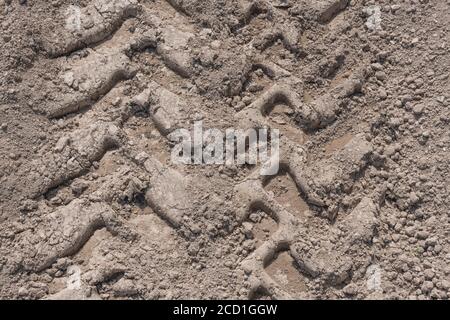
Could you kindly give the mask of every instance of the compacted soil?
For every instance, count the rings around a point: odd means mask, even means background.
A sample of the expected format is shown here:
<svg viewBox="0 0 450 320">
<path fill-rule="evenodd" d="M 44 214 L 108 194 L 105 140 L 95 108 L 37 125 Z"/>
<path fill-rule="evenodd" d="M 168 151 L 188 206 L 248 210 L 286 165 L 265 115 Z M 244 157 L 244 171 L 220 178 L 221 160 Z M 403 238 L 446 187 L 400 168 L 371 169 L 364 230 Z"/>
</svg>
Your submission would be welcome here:
<svg viewBox="0 0 450 320">
<path fill-rule="evenodd" d="M 0 0 L 0 298 L 7 299 L 448 299 L 450 295 L 450 54 L 450 2 L 446 0 L 260 0 Z M 184 165 L 171 162 L 171 151 L 177 146 L 171 135 L 178 129 L 191 130 L 199 120 L 205 129 L 277 128 L 280 132 L 280 170 L 277 176 L 260 176 L 258 165 Z"/>
</svg>

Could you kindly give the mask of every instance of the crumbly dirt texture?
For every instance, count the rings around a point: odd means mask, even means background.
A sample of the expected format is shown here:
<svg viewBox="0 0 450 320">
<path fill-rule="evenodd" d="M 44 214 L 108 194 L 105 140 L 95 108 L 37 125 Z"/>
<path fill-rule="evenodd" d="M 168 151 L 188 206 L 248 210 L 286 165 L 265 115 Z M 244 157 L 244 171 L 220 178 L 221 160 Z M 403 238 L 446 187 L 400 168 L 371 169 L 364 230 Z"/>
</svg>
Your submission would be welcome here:
<svg viewBox="0 0 450 320">
<path fill-rule="evenodd" d="M 450 295 L 450 119 L 449 50 L 450 2 L 445 0 L 259 0 L 0 0 L 0 298 L 9 299 L 448 299 Z M 281 172 L 273 177 L 260 177 L 258 166 L 174 165 L 169 158 L 174 145 L 169 134 L 180 128 L 189 129 L 201 119 L 205 128 L 244 129 L 269 126 L 281 130 Z"/>
</svg>

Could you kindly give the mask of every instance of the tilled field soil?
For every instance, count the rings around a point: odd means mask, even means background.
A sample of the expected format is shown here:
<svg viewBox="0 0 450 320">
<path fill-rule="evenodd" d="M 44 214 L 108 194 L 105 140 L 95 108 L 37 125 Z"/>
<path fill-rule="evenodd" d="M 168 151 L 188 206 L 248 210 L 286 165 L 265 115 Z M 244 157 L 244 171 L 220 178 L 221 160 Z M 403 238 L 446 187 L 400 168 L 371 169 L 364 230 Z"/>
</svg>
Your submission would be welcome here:
<svg viewBox="0 0 450 320">
<path fill-rule="evenodd" d="M 449 50 L 450 2 L 445 0 L 275 0 L 271 1 L 215 0 L 0 0 L 0 298 L 9 299 L 444 299 L 450 298 L 450 119 Z M 281 131 L 281 170 L 277 176 L 260 176 L 258 166 L 174 165 L 170 157 L 174 144 L 169 135 L 178 128 L 192 129 L 193 123 L 201 120 L 206 129 L 274 127 Z"/>
</svg>

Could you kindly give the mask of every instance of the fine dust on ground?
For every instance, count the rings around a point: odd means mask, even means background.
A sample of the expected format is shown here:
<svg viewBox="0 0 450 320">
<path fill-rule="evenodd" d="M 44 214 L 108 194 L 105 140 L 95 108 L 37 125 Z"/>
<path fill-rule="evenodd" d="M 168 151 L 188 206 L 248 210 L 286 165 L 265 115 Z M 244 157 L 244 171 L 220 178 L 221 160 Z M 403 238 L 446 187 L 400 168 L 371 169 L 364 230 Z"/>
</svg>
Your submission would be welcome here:
<svg viewBox="0 0 450 320">
<path fill-rule="evenodd" d="M 450 295 L 450 170 L 449 1 L 441 0 L 275 0 L 96 0 L 76 1 L 0 0 L 0 253 L 0 299 L 448 299 Z M 192 130 L 194 122 L 202 120 L 205 128 L 245 130 L 266 127 L 280 130 L 280 171 L 276 176 L 260 177 L 259 166 L 172 164 L 171 154 L 176 146 L 171 134 L 178 129 Z"/>
</svg>

